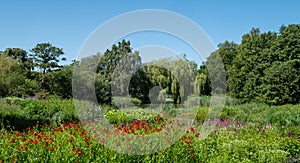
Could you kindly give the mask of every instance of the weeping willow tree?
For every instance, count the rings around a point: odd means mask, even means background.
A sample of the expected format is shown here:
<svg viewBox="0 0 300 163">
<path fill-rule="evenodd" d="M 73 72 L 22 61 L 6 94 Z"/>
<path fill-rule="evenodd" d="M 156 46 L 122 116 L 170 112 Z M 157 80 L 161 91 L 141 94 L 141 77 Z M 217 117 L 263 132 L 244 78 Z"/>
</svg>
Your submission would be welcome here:
<svg viewBox="0 0 300 163">
<path fill-rule="evenodd" d="M 172 96 L 174 104 L 177 104 L 185 101 L 189 95 L 193 94 L 194 90 L 193 85 L 195 77 L 195 63 L 189 61 L 184 57 L 178 57 L 176 58 L 167 58 L 152 62 L 147 65 L 146 72 L 148 75 L 151 82 L 154 86 L 159 86 L 161 89 L 159 95 L 157 98 L 161 99 L 163 94 L 169 94 Z"/>
</svg>

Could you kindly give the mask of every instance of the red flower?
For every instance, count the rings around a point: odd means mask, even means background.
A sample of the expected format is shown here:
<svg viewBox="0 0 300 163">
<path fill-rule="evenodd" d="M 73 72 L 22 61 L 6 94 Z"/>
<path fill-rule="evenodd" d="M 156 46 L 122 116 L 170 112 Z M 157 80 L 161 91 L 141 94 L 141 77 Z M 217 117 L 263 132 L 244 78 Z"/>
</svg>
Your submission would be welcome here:
<svg viewBox="0 0 300 163">
<path fill-rule="evenodd" d="M 32 143 L 36 145 L 40 143 L 39 142 L 35 140 L 32 140 Z"/>
<path fill-rule="evenodd" d="M 72 150 L 73 151 L 80 151 L 78 149 L 73 147 Z"/>
<path fill-rule="evenodd" d="M 36 137 L 40 142 L 42 139 L 38 134 Z"/>
<path fill-rule="evenodd" d="M 194 153 L 190 151 L 191 158 L 192 157 L 196 156 L 193 154 Z"/>
<path fill-rule="evenodd" d="M 28 146 L 24 146 L 23 149 L 26 150 L 28 149 Z"/>
<path fill-rule="evenodd" d="M 31 129 L 31 126 L 28 126 L 26 129 L 27 131 Z"/>
<path fill-rule="evenodd" d="M 47 146 L 48 146 L 48 142 L 44 142 L 44 145 Z"/>
<path fill-rule="evenodd" d="M 50 143 L 55 141 L 51 138 L 50 138 L 48 142 L 50 142 Z"/>
<path fill-rule="evenodd" d="M 16 139 L 12 139 L 11 142 L 11 143 L 15 143 Z"/>
<path fill-rule="evenodd" d="M 86 130 L 83 130 L 80 134 L 80 136 L 84 136 L 86 132 Z"/>
<path fill-rule="evenodd" d="M 26 138 L 24 136 L 21 140 L 22 142 L 26 141 Z"/>
<path fill-rule="evenodd" d="M 138 130 L 139 130 L 139 127 L 137 123 L 133 124 L 135 125 L 135 129 Z"/>
<path fill-rule="evenodd" d="M 50 151 L 54 151 L 56 149 L 54 147 L 50 147 L 49 149 Z"/>
<path fill-rule="evenodd" d="M 16 138 L 17 137 L 21 135 L 21 132 L 19 130 L 16 134 Z"/>
<path fill-rule="evenodd" d="M 68 141 L 71 143 L 72 143 L 73 139 L 72 141 L 71 137 Z"/>
<path fill-rule="evenodd" d="M 16 162 L 16 159 L 14 158 L 12 158 L 12 162 Z"/>
<path fill-rule="evenodd" d="M 82 156 L 84 153 L 80 151 L 78 151 L 77 153 L 76 151 L 76 156 Z"/>
<path fill-rule="evenodd" d="M 91 139 L 89 138 L 84 138 L 84 141 L 89 141 Z"/>
<path fill-rule="evenodd" d="M 199 132 L 194 135 L 197 137 L 199 137 L 200 133 Z"/>
<path fill-rule="evenodd" d="M 132 146 L 127 146 L 127 149 L 130 149 L 128 150 L 132 149 Z"/>
<path fill-rule="evenodd" d="M 23 135 L 26 137 L 28 137 L 30 135 L 26 133 L 26 134 Z"/>
<path fill-rule="evenodd" d="M 191 132 L 194 132 L 194 128 L 192 126 L 190 129 Z"/>
</svg>

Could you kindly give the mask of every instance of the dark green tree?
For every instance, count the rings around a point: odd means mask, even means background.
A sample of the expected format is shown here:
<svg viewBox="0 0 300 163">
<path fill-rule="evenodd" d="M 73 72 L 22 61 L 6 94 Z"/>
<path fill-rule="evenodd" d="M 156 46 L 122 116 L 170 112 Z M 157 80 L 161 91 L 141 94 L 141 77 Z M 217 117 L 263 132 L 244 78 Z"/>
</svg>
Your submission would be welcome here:
<svg viewBox="0 0 300 163">
<path fill-rule="evenodd" d="M 34 63 L 35 66 L 40 69 L 43 74 L 54 69 L 62 67 L 59 64 L 60 61 L 64 61 L 67 59 L 63 57 L 61 58 L 60 58 L 64 53 L 62 48 L 58 48 L 54 46 L 50 43 L 38 43 L 34 48 L 30 50 L 32 53 L 31 55 L 33 59 Z"/>
</svg>

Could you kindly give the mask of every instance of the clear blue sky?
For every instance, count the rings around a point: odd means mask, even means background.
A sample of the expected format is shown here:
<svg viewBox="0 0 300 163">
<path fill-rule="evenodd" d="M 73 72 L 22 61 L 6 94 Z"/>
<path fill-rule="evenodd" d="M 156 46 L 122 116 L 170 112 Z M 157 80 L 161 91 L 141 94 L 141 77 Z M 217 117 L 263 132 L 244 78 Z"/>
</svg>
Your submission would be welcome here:
<svg viewBox="0 0 300 163">
<path fill-rule="evenodd" d="M 204 29 L 216 45 L 226 40 L 234 41 L 239 43 L 242 35 L 250 31 L 251 27 L 258 27 L 263 31 L 278 31 L 279 27 L 284 24 L 300 23 L 300 1 L 296 0 L 289 0 L 285 1 L 279 0 L 271 0 L 267 1 L 257 0 L 242 1 L 242 0 L 230 1 L 218 0 L 220 1 L 210 0 L 205 2 L 196 0 L 192 1 L 159 0 L 145 1 L 138 0 L 136 1 L 129 0 L 125 1 L 118 0 L 105 1 L 95 0 L 86 1 L 64 0 L 50 0 L 46 1 L 36 0 L 10 0 L 8 1 L 1 1 L 0 16 L 0 50 L 2 51 L 9 47 L 19 47 L 28 50 L 34 47 L 37 43 L 46 42 L 50 42 L 54 45 L 64 49 L 66 56 L 69 61 L 76 58 L 80 48 L 91 32 L 104 22 L 120 14 L 135 10 L 146 9 L 162 9 L 175 12 L 187 17 L 195 22 Z M 144 39 L 131 40 L 133 47 L 144 44 L 134 40 L 145 41 L 147 37 Z M 178 53 L 188 53 L 184 49 L 180 49 Z"/>
</svg>

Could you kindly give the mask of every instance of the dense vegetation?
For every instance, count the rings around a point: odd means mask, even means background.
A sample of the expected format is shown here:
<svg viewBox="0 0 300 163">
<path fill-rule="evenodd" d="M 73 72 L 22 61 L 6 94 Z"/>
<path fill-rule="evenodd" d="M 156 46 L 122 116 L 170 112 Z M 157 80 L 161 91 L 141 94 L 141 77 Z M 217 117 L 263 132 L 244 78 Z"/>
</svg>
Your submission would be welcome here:
<svg viewBox="0 0 300 163">
<path fill-rule="evenodd" d="M 264 104 L 248 104 L 238 105 L 235 103 L 230 103 L 224 108 L 213 132 L 205 139 L 200 139 L 201 135 L 201 126 L 207 115 L 209 102 L 208 97 L 203 97 L 201 105 L 194 108 L 197 114 L 195 120 L 194 125 L 184 131 L 185 133 L 174 143 L 169 147 L 157 152 L 144 155 L 130 155 L 119 153 L 106 147 L 117 137 L 122 137 L 123 133 L 135 136 L 142 136 L 146 138 L 157 132 L 161 132 L 168 137 L 176 136 L 177 133 L 165 127 L 166 123 L 173 122 L 167 119 L 177 114 L 179 110 L 173 107 L 165 107 L 160 114 L 149 110 L 141 109 L 113 110 L 108 107 L 103 109 L 103 113 L 114 127 L 103 131 L 99 129 L 95 131 L 88 130 L 98 124 L 93 122 L 83 122 L 79 123 L 76 114 L 72 101 L 53 99 L 45 101 L 36 100 L 6 99 L 2 102 L 1 106 L 2 120 L 0 134 L 0 145 L 0 161 L 24 162 L 25 161 L 33 162 L 56 161 L 103 162 L 107 161 L 118 162 L 183 162 L 191 161 L 198 162 L 275 162 L 295 162 L 299 161 L 300 137 L 300 105 L 269 106 Z M 119 149 L 130 150 L 136 150 L 133 146 L 129 145 L 130 140 L 126 140 L 119 142 L 113 142 L 119 144 Z"/>
<path fill-rule="evenodd" d="M 146 65 L 142 61 L 138 51 L 133 51 L 130 45 L 130 41 L 120 41 L 102 54 L 99 53 L 73 62 L 69 65 L 59 64 L 65 60 L 63 49 L 56 47 L 50 43 L 40 43 L 28 51 L 18 48 L 8 48 L 0 53 L 0 162 L 12 161 L 47 162 L 71 162 L 75 161 L 84 162 L 200 162 L 295 162 L 300 161 L 300 104 L 300 24 L 281 26 L 279 32 L 269 32 L 261 33 L 258 28 L 253 28 L 249 33 L 244 35 L 240 44 L 228 41 L 220 44 L 218 49 L 210 55 L 206 62 L 201 65 L 189 60 L 183 55 L 175 59 L 167 58 L 158 60 Z M 143 155 L 127 155 L 107 148 L 108 143 L 114 142 L 120 150 L 127 151 L 137 150 L 130 140 L 120 142 L 114 141 L 126 133 L 133 137 L 141 137 L 146 139 L 153 134 L 161 133 L 169 138 L 180 134 L 172 130 L 167 130 L 166 125 L 182 123 L 176 120 L 177 115 L 187 114 L 187 110 L 191 110 L 195 116 L 191 128 L 186 128 L 175 142 L 169 142 L 171 147 Z M 224 93 L 226 88 L 225 105 L 215 119 L 216 129 L 205 139 L 201 139 L 201 126 L 205 121 L 210 111 L 218 110 L 218 106 L 210 108 L 211 96 L 217 93 Z M 104 130 L 90 132 L 90 128 L 97 127 L 104 118 L 113 126 Z M 80 100 L 84 107 L 94 109 L 85 112 L 77 109 L 74 104 Z M 220 55 L 224 65 L 226 77 L 220 71 L 223 65 L 216 65 L 220 60 Z M 72 84 L 80 88 L 72 91 Z M 91 101 L 93 95 L 95 91 L 96 101 Z M 125 88 L 128 83 L 128 92 Z"/>
</svg>

